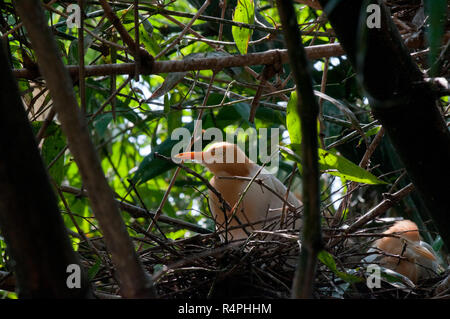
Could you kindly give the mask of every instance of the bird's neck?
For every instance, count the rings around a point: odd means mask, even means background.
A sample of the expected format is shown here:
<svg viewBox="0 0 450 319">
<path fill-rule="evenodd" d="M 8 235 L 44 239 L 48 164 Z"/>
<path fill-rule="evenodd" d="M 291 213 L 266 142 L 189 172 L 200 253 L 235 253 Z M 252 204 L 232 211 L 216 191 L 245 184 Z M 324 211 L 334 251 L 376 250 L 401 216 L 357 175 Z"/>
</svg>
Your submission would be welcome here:
<svg viewBox="0 0 450 319">
<path fill-rule="evenodd" d="M 259 165 L 252 162 L 248 162 L 246 163 L 216 163 L 208 165 L 208 169 L 216 176 L 242 176 L 247 177 L 252 176 L 258 171 Z"/>
</svg>

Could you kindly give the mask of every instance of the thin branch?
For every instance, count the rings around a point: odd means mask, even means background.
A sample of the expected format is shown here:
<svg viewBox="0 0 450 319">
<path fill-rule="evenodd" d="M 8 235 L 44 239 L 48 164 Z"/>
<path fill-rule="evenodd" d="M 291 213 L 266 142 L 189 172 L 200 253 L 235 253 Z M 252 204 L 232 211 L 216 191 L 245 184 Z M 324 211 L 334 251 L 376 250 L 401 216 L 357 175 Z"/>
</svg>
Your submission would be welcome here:
<svg viewBox="0 0 450 319">
<path fill-rule="evenodd" d="M 167 216 L 162 215 L 159 219 L 162 222 L 180 229 L 185 229 L 190 230 L 196 232 L 200 234 L 208 234 L 213 233 L 209 230 L 201 227 L 197 225 Z M 135 218 L 143 217 L 146 218 L 152 218 L 155 216 L 155 212 L 127 203 L 117 200 L 116 201 L 117 205 L 123 210 L 127 212 Z M 64 192 L 70 193 L 76 195 L 88 196 L 88 192 L 74 187 L 61 185 L 63 186 L 58 187 Z"/>
<path fill-rule="evenodd" d="M 387 211 L 388 209 L 392 207 L 401 200 L 414 190 L 414 185 L 411 183 L 406 186 L 400 190 L 393 194 L 383 194 L 386 198 L 376 206 L 369 211 L 347 228 L 345 229 L 344 234 L 349 234 L 355 231 L 363 226 L 368 222 L 381 215 Z M 339 238 L 332 240 L 327 246 L 327 249 L 334 247 L 340 240 Z"/>
<path fill-rule="evenodd" d="M 187 33 L 190 28 L 197 19 L 206 9 L 209 5 L 211 1 L 212 0 L 206 0 L 199 10 L 198 11 L 191 20 L 177 37 L 173 42 L 156 55 L 155 59 L 157 59 L 165 54 L 182 40 L 183 36 Z"/>
<path fill-rule="evenodd" d="M 152 70 L 154 59 L 146 50 L 138 46 L 129 34 L 128 32 L 122 24 L 120 20 L 114 12 L 106 0 L 99 0 L 100 3 L 104 11 L 105 15 L 120 35 L 123 41 L 128 47 L 131 53 L 141 64 L 142 68 L 148 71 Z M 136 49 L 139 48 L 139 50 Z"/>
</svg>

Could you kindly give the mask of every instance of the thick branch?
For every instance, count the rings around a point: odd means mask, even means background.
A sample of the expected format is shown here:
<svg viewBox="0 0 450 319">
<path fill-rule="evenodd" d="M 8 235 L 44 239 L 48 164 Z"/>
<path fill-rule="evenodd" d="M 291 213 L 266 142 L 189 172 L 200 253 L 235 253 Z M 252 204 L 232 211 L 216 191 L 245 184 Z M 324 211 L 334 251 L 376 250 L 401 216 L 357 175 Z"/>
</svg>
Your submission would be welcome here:
<svg viewBox="0 0 450 319">
<path fill-rule="evenodd" d="M 38 0 L 29 1 L 18 0 L 15 7 L 21 18 L 27 30 L 37 57 L 39 66 L 53 99 L 54 104 L 63 131 L 67 138 L 69 148 L 79 168 L 83 182 L 87 189 L 93 210 L 103 233 L 107 247 L 112 256 L 112 260 L 116 267 L 122 294 L 126 297 L 154 297 L 154 292 L 150 278 L 146 274 L 138 259 L 115 201 L 111 190 L 104 175 L 93 144 L 90 138 L 86 123 L 78 107 L 71 80 L 58 53 L 58 48 L 50 30 L 47 25 L 44 13 Z"/>
<path fill-rule="evenodd" d="M 277 5 L 284 32 L 285 40 L 287 46 L 292 69 L 296 84 L 298 97 L 297 111 L 300 117 L 302 139 L 301 148 L 302 152 L 303 174 L 302 178 L 303 182 L 304 223 L 302 232 L 302 245 L 299 262 L 293 284 L 292 293 L 293 298 L 311 298 L 315 272 L 317 255 L 323 247 L 321 231 L 320 199 L 319 180 L 318 153 L 317 119 L 319 111 L 312 84 L 311 75 L 308 71 L 308 63 L 305 51 L 301 41 L 301 35 L 298 28 L 297 19 L 292 1 L 277 0 Z"/>
<path fill-rule="evenodd" d="M 82 273 L 81 289 L 69 289 L 66 283 L 68 275 L 67 266 L 71 264 L 81 264 L 71 245 L 62 219 L 58 209 L 57 202 L 50 184 L 20 97 L 17 85 L 11 72 L 4 46 L 1 41 L 0 53 L 0 123 L 0 226 L 8 248 L 8 252 L 13 262 L 15 275 L 17 279 L 19 296 L 25 298 L 84 298 L 93 297 L 87 277 Z M 0 282 L 4 282 L 1 275 Z"/>
</svg>

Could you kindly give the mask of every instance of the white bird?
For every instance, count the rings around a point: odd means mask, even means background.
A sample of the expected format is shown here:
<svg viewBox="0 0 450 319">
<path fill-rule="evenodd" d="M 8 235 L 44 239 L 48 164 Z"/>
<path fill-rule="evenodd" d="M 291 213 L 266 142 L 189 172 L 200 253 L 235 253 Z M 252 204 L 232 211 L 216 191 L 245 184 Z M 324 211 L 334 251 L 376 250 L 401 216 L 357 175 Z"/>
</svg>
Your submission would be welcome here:
<svg viewBox="0 0 450 319">
<path fill-rule="evenodd" d="M 394 256 L 381 256 L 379 264 L 384 267 L 390 269 L 407 277 L 414 283 L 417 283 L 419 280 L 429 278 L 437 274 L 438 265 L 436 257 L 431 246 L 420 240 L 420 237 L 417 225 L 413 222 L 409 220 L 398 221 L 382 234 L 395 235 L 399 237 L 384 237 L 378 240 L 374 244 L 375 248 Z"/>
<path fill-rule="evenodd" d="M 218 197 L 209 189 L 209 205 L 218 230 L 228 229 L 229 239 L 237 240 L 242 239 L 247 239 L 249 234 L 254 230 L 259 230 L 272 223 L 276 230 L 280 228 L 280 218 L 286 196 L 288 205 L 297 209 L 303 204 L 293 194 L 289 192 L 283 183 L 260 166 L 249 159 L 237 145 L 225 142 L 212 143 L 202 152 L 187 152 L 178 154 L 174 157 L 185 160 L 196 160 L 213 173 L 214 177 L 209 182 L 222 196 L 232 209 L 227 211 L 226 218 Z M 290 223 L 289 227 L 298 230 L 301 224 L 301 219 L 290 214 Z M 251 180 L 255 175 L 267 188 L 255 181 L 246 189 Z M 250 224 L 259 223 L 241 228 L 229 229 L 242 224 Z M 266 218 L 279 217 L 265 223 Z M 232 218 L 232 211 L 237 218 Z M 235 207 L 240 200 L 239 207 Z M 289 212 L 287 206 L 285 212 Z"/>
</svg>

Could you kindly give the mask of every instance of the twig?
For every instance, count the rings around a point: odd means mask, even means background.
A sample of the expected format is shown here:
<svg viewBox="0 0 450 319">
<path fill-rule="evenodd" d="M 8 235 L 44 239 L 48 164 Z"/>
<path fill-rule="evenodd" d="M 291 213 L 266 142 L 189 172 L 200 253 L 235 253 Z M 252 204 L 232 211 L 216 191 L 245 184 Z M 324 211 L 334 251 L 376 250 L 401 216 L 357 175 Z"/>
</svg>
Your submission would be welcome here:
<svg viewBox="0 0 450 319">
<path fill-rule="evenodd" d="M 406 186 L 397 192 L 393 194 L 384 194 L 386 198 L 376 206 L 368 212 L 362 216 L 350 226 L 344 230 L 344 234 L 348 234 L 355 231 L 370 221 L 384 213 L 398 202 L 405 197 L 414 190 L 414 185 L 411 183 Z M 331 248 L 335 246 L 340 240 L 336 239 L 327 244 L 327 248 Z"/>
<path fill-rule="evenodd" d="M 348 188 L 347 193 L 340 205 L 333 219 L 331 226 L 335 227 L 341 223 L 343 213 L 347 207 L 353 191 L 356 187 L 358 183 L 356 182 L 351 182 Z M 369 160 L 375 150 L 381 141 L 384 134 L 384 130 L 381 126 L 380 130 L 375 137 L 372 142 L 367 149 L 359 165 L 361 168 L 366 169 L 368 165 Z"/>
<path fill-rule="evenodd" d="M 193 24 L 197 19 L 206 9 L 209 5 L 211 1 L 212 0 L 206 0 L 203 5 L 202 5 L 194 16 L 191 20 L 183 30 L 173 42 L 157 54 L 155 57 L 156 60 L 160 57 L 167 53 L 167 52 L 180 42 L 182 38 L 188 31 Z"/>
<path fill-rule="evenodd" d="M 162 215 L 159 219 L 162 222 L 173 226 L 182 229 L 187 229 L 196 232 L 200 234 L 211 234 L 211 231 L 194 224 L 177 219 Z M 128 213 L 135 218 L 142 217 L 148 218 L 155 216 L 155 212 L 147 210 L 137 206 L 127 203 L 116 200 L 117 205 L 122 209 Z M 60 188 L 63 192 L 65 192 L 77 195 L 87 196 L 88 192 L 74 187 L 61 185 Z"/>
</svg>

